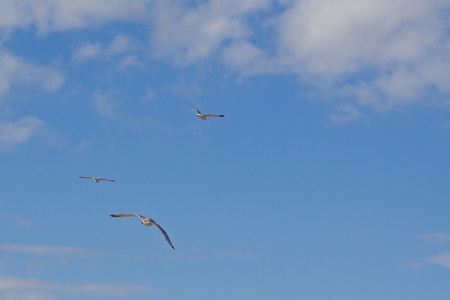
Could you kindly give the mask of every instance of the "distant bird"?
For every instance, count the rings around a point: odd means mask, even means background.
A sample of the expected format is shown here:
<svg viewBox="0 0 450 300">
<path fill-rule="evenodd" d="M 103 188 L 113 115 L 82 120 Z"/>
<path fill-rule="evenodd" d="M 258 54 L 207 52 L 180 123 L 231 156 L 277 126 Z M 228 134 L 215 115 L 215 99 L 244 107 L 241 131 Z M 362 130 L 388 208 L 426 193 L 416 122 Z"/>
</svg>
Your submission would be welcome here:
<svg viewBox="0 0 450 300">
<path fill-rule="evenodd" d="M 115 182 L 115 180 L 106 179 L 102 178 L 88 177 L 79 176 L 80 178 L 87 179 L 92 179 L 96 182 L 99 183 L 99 181 L 104 181 Z"/>
<path fill-rule="evenodd" d="M 112 214 L 109 216 L 114 217 L 138 217 L 142 219 L 141 225 L 142 224 L 147 226 L 151 226 L 153 225 L 157 227 L 161 232 L 164 236 L 169 245 L 174 249 L 175 249 L 169 237 L 163 228 L 154 221 L 153 219 L 145 217 L 141 215 L 137 214 Z"/>
<path fill-rule="evenodd" d="M 207 117 L 224 117 L 224 115 L 207 114 L 202 114 L 198 109 L 193 106 L 188 102 L 186 100 L 186 103 L 197 111 L 197 114 L 196 115 L 200 118 L 204 120 L 207 120 Z"/>
</svg>

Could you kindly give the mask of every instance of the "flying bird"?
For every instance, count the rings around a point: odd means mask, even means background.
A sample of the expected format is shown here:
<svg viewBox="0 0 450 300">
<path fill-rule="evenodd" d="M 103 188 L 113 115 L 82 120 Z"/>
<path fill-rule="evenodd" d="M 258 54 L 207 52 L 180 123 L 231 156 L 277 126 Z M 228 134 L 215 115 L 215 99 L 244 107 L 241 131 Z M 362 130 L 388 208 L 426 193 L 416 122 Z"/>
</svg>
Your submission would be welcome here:
<svg viewBox="0 0 450 300">
<path fill-rule="evenodd" d="M 137 214 L 112 214 L 109 216 L 114 217 L 137 217 L 141 218 L 142 222 L 140 223 L 147 226 L 151 226 L 153 225 L 157 227 L 161 232 L 164 236 L 169 245 L 174 249 L 175 249 L 169 237 L 163 228 L 154 221 L 153 219 L 145 217 L 141 215 Z"/>
<path fill-rule="evenodd" d="M 89 177 L 79 176 L 80 178 L 87 179 L 92 179 L 96 182 L 99 183 L 99 181 L 105 181 L 114 182 L 115 180 L 106 179 L 102 178 Z"/>
<path fill-rule="evenodd" d="M 224 115 L 207 114 L 202 114 L 198 109 L 193 106 L 188 102 L 186 100 L 186 103 L 197 111 L 197 114 L 196 115 L 200 118 L 204 120 L 207 120 L 207 117 L 224 117 Z"/>
</svg>

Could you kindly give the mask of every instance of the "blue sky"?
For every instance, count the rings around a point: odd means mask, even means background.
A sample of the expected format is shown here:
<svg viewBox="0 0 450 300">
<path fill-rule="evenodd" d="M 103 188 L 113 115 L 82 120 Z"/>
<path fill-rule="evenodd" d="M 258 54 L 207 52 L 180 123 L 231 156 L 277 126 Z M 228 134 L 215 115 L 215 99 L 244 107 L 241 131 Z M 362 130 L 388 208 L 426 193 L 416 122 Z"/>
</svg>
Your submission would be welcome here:
<svg viewBox="0 0 450 300">
<path fill-rule="evenodd" d="M 296 299 L 326 300 L 448 299 L 450 272 L 450 141 L 450 12 L 447 0 L 282 0 L 176 1 L 140 0 L 20 1 L 0 1 L 0 154 L 2 158 L 0 200 L 0 296 L 1 300 L 118 299 Z M 177 250 L 171 250 L 157 228 L 142 226 L 138 218 L 110 218 L 111 213 L 137 213 L 154 219 L 165 229 Z M 224 118 L 199 119 L 186 100 L 204 113 L 225 114 Z M 79 179 L 79 175 L 116 179 L 114 183 Z"/>
</svg>

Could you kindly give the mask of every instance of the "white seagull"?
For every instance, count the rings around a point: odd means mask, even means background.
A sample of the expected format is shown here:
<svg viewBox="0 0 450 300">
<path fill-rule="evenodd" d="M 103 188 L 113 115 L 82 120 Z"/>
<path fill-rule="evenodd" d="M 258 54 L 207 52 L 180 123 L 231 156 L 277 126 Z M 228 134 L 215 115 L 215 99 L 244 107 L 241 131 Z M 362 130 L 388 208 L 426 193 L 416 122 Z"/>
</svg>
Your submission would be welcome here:
<svg viewBox="0 0 450 300">
<path fill-rule="evenodd" d="M 207 117 L 224 117 L 224 115 L 207 114 L 202 114 L 198 109 L 193 106 L 188 102 L 186 100 L 186 103 L 197 111 L 197 114 L 196 115 L 200 118 L 204 120 L 207 120 Z"/>
<path fill-rule="evenodd" d="M 163 228 L 154 221 L 153 219 L 145 217 L 141 215 L 137 214 L 112 214 L 109 216 L 114 217 L 138 217 L 142 219 L 141 225 L 142 224 L 147 226 L 151 226 L 153 225 L 157 227 L 161 232 L 164 236 L 169 245 L 174 249 L 175 249 L 169 237 Z"/>
<path fill-rule="evenodd" d="M 99 181 L 105 181 L 114 182 L 115 180 L 106 179 L 102 178 L 89 177 L 79 176 L 80 178 L 87 179 L 92 179 L 96 182 L 99 183 Z"/>
</svg>

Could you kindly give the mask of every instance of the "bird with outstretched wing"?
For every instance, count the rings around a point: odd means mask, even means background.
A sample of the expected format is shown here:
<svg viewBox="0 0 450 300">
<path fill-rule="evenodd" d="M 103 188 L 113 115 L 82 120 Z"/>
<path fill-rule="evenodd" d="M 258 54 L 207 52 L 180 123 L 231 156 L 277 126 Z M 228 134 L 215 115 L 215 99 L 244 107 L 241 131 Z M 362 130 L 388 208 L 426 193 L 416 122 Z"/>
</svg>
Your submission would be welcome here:
<svg viewBox="0 0 450 300">
<path fill-rule="evenodd" d="M 200 118 L 204 120 L 207 120 L 207 117 L 224 117 L 224 115 L 208 114 L 202 114 L 198 109 L 193 106 L 188 102 L 186 100 L 186 103 L 197 111 L 197 114 L 196 115 Z"/>
<path fill-rule="evenodd" d="M 112 180 L 103 178 L 87 177 L 83 176 L 79 176 L 80 178 L 85 179 L 92 179 L 96 182 L 99 183 L 99 181 L 104 181 L 115 182 L 115 180 Z"/>
<path fill-rule="evenodd" d="M 142 219 L 141 224 L 148 226 L 152 226 L 153 225 L 157 227 L 161 232 L 164 236 L 169 245 L 174 249 L 175 249 L 169 237 L 163 228 L 152 219 L 150 218 L 148 218 L 138 214 L 112 214 L 109 216 L 114 217 L 138 217 Z"/>
</svg>

